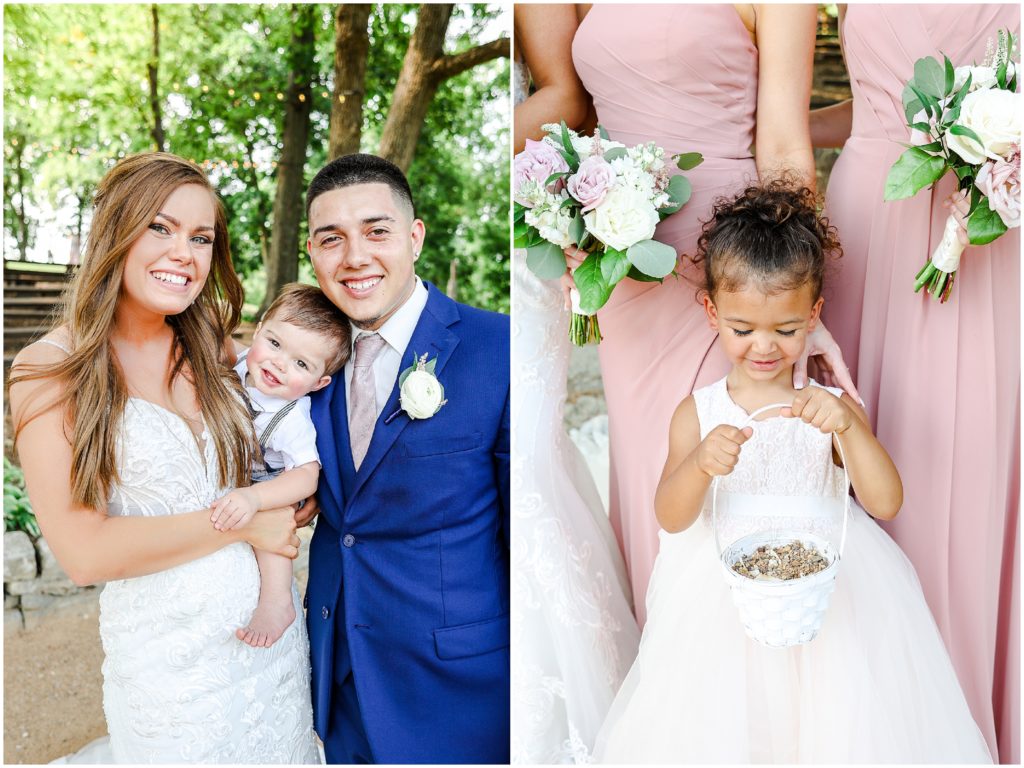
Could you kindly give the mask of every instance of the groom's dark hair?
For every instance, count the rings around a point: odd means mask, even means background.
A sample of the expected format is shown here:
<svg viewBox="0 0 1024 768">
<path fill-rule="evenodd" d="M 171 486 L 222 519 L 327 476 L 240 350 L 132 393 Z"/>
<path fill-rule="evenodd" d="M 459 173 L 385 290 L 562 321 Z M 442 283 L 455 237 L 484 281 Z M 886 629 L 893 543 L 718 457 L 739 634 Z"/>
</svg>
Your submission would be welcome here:
<svg viewBox="0 0 1024 768">
<path fill-rule="evenodd" d="M 319 195 L 337 189 L 358 184 L 383 183 L 390 187 L 394 196 L 409 207 L 411 216 L 415 219 L 415 206 L 410 186 L 403 172 L 397 166 L 383 158 L 374 155 L 357 153 L 340 156 L 321 169 L 314 177 L 308 189 L 306 197 L 306 215 L 308 220 L 311 204 Z"/>
</svg>

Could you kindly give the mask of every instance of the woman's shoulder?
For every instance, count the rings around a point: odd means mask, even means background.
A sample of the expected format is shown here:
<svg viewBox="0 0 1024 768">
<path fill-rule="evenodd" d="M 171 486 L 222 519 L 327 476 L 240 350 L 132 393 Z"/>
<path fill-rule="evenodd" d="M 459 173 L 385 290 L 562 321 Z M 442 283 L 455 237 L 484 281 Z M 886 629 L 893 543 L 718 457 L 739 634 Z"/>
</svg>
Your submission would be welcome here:
<svg viewBox="0 0 1024 768">
<path fill-rule="evenodd" d="M 69 329 L 64 324 L 53 329 L 45 335 L 21 349 L 14 358 L 12 365 L 12 370 L 20 365 L 45 365 L 58 362 L 70 356 L 72 349 L 72 344 Z"/>
</svg>

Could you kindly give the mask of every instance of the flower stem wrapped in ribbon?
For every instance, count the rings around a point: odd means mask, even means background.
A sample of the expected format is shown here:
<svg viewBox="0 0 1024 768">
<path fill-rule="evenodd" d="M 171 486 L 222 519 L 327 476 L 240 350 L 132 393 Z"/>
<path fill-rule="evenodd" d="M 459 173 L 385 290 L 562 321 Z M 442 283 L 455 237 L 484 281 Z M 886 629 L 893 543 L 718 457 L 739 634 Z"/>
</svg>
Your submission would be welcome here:
<svg viewBox="0 0 1024 768">
<path fill-rule="evenodd" d="M 588 254 L 573 274 L 576 287 L 572 297 L 573 313 L 568 334 L 575 345 L 601 342 L 596 312 L 606 303 L 616 285 L 624 278 L 660 282 L 675 269 L 677 258 L 675 248 L 652 239 L 657 223 L 678 210 L 690 199 L 691 185 L 683 175 L 671 174 L 665 162 L 665 151 L 652 142 L 631 147 L 612 141 L 600 125 L 592 137 L 578 135 L 563 123 L 543 126 L 548 135 L 541 141 L 528 140 L 526 148 L 515 157 L 514 230 L 516 248 L 525 248 L 528 268 L 541 279 L 559 279 L 567 270 L 563 248 L 575 245 Z M 699 152 L 673 156 L 680 170 L 690 170 L 704 161 Z"/>
<path fill-rule="evenodd" d="M 966 232 L 969 243 L 978 246 L 992 242 L 1011 228 L 1020 227 L 1020 189 L 1021 95 L 1016 92 L 1018 64 L 1011 60 L 1017 41 L 1011 32 L 1000 30 L 983 65 L 955 67 L 945 55 L 942 64 L 930 56 L 916 61 L 913 76 L 905 87 L 902 98 L 907 121 L 913 135 L 923 135 L 926 140 L 909 146 L 889 171 L 885 186 L 885 201 L 907 199 L 952 171 L 957 176 L 959 192 L 970 205 L 966 213 Z M 913 284 L 916 293 L 926 286 L 931 295 L 943 303 L 949 298 L 964 246 L 959 231 L 961 225 L 954 213 L 948 218 L 940 241 Z"/>
</svg>

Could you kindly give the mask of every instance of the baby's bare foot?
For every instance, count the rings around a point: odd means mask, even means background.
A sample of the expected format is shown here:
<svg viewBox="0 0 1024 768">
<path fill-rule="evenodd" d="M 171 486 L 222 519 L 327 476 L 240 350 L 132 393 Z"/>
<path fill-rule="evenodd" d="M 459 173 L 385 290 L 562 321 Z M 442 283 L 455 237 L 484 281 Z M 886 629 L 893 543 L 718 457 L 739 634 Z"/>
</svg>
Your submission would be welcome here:
<svg viewBox="0 0 1024 768">
<path fill-rule="evenodd" d="M 261 648 L 269 647 L 278 640 L 295 619 L 295 611 L 290 592 L 278 600 L 261 595 L 260 599 L 248 626 L 236 630 L 236 636 L 244 642 L 254 647 Z"/>
</svg>

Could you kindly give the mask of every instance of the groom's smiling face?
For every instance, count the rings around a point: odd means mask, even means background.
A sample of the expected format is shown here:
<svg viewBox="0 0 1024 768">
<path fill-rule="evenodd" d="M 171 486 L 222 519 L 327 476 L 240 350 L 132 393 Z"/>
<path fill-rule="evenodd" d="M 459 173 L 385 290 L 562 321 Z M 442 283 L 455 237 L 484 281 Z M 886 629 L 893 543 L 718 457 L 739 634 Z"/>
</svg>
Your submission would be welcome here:
<svg viewBox="0 0 1024 768">
<path fill-rule="evenodd" d="M 422 247 L 424 232 L 423 222 L 413 218 L 411 207 L 395 196 L 389 186 L 383 182 L 351 185 L 322 193 L 313 200 L 309 213 L 309 237 L 307 247 L 320 287 L 333 303 L 360 328 L 376 330 L 409 298 L 415 285 L 415 262 Z"/>
</svg>

